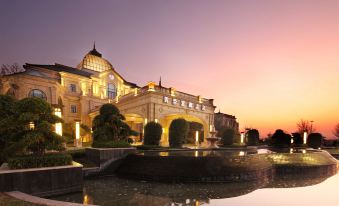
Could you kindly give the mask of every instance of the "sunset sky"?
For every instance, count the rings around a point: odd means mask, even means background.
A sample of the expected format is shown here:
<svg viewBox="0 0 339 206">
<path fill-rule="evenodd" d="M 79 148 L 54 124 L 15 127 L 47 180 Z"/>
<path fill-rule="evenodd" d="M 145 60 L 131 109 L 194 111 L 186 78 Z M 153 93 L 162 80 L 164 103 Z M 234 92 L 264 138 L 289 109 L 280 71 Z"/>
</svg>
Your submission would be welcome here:
<svg viewBox="0 0 339 206">
<path fill-rule="evenodd" d="M 313 120 L 317 130 L 332 139 L 332 130 L 339 121 L 339 1 L 319 0 L 246 0 L 223 1 L 209 0 L 152 0 L 88 1 L 82 0 L 34 1 L 0 0 L 0 64 L 25 63 L 50 64 L 59 63 L 75 67 L 87 52 L 91 49 L 94 41 L 104 58 L 108 59 L 120 74 L 128 80 L 141 86 L 150 81 L 158 81 L 160 75 L 164 86 L 172 86 L 181 91 L 214 99 L 218 111 L 234 115 L 238 118 L 241 130 L 246 126 L 258 129 L 263 137 L 279 128 L 293 133 L 296 129 L 296 124 L 300 119 Z"/>
</svg>

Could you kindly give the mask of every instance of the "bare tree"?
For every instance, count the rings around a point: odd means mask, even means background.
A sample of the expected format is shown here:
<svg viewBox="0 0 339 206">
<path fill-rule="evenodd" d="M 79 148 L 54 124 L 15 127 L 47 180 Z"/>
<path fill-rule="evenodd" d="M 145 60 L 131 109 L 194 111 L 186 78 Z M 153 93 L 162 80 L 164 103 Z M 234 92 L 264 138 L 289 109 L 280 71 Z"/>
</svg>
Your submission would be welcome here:
<svg viewBox="0 0 339 206">
<path fill-rule="evenodd" d="M 338 123 L 335 127 L 333 134 L 338 138 L 339 138 L 339 125 Z"/>
<path fill-rule="evenodd" d="M 3 64 L 0 68 L 0 76 L 3 76 L 12 74 L 17 73 L 23 72 L 26 70 L 22 67 L 21 67 L 16 63 L 15 63 L 11 65 L 7 65 Z"/>
<path fill-rule="evenodd" d="M 315 132 L 316 130 L 316 129 L 313 125 L 313 121 L 303 120 L 301 119 L 297 124 L 297 128 L 299 133 L 302 134 L 300 133 L 306 132 L 310 134 L 311 133 Z"/>
</svg>

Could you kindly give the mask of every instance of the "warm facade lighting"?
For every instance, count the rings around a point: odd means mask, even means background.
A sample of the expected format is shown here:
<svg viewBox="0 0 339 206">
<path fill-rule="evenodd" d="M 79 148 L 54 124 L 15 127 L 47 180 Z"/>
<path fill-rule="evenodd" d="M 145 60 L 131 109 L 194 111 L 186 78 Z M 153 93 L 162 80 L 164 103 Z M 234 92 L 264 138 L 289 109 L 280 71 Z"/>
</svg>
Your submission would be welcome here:
<svg viewBox="0 0 339 206">
<path fill-rule="evenodd" d="M 134 90 L 134 96 L 137 96 L 138 94 L 138 89 L 136 87 Z"/>
<path fill-rule="evenodd" d="M 306 130 L 303 134 L 303 143 L 306 144 L 307 144 L 307 134 Z"/>
<path fill-rule="evenodd" d="M 239 154 L 239 156 L 244 156 L 245 154 L 245 152 L 244 151 L 240 151 Z"/>
<path fill-rule="evenodd" d="M 148 123 L 148 119 L 146 117 L 144 120 L 144 124 L 146 125 Z"/>
<path fill-rule="evenodd" d="M 202 103 L 202 98 L 199 94 L 198 98 L 198 102 L 201 103 Z"/>
<path fill-rule="evenodd" d="M 244 132 L 241 132 L 241 136 L 240 143 L 243 144 L 244 142 L 244 134 L 245 136 Z"/>
<path fill-rule="evenodd" d="M 62 124 L 63 123 L 59 122 L 55 124 L 55 133 L 61 136 L 62 136 Z M 54 114 L 60 118 L 62 118 L 62 116 L 61 109 L 59 108 L 55 108 L 54 110 Z"/>
<path fill-rule="evenodd" d="M 197 145 L 199 145 L 199 131 L 196 131 L 195 134 L 195 140 Z"/>
<path fill-rule="evenodd" d="M 155 83 L 153 82 L 149 82 L 148 85 L 148 91 L 153 91 L 151 92 L 155 91 Z"/>
<path fill-rule="evenodd" d="M 171 96 L 175 96 L 175 88 L 171 87 L 170 88 L 170 94 Z"/>
<path fill-rule="evenodd" d="M 75 124 L 75 139 L 76 137 L 75 142 L 75 146 L 77 147 L 81 147 L 81 142 L 82 144 L 80 136 L 80 121 L 76 121 Z"/>
<path fill-rule="evenodd" d="M 158 123 L 158 119 L 155 119 L 155 123 Z"/>
<path fill-rule="evenodd" d="M 34 122 L 30 122 L 29 124 L 29 128 L 30 130 L 34 130 L 35 127 Z"/>
</svg>

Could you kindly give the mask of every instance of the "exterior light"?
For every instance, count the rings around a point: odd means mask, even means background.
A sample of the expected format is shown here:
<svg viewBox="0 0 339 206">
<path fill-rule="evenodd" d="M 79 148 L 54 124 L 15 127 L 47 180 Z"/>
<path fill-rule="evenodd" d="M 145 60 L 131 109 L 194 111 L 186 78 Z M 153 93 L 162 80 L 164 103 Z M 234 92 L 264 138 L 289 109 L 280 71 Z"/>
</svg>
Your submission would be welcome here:
<svg viewBox="0 0 339 206">
<path fill-rule="evenodd" d="M 175 88 L 171 87 L 170 88 L 170 94 L 171 96 L 175 96 Z"/>
<path fill-rule="evenodd" d="M 158 123 L 158 119 L 155 119 L 155 123 Z"/>
<path fill-rule="evenodd" d="M 245 152 L 244 151 L 240 151 L 239 154 L 239 156 L 244 156 L 245 154 Z"/>
<path fill-rule="evenodd" d="M 148 119 L 146 117 L 144 121 L 145 125 L 148 123 Z"/>
<path fill-rule="evenodd" d="M 137 96 L 138 94 L 138 89 L 136 87 L 134 90 L 134 96 Z"/>
<path fill-rule="evenodd" d="M 195 137 L 196 145 L 199 145 L 199 131 L 197 130 L 195 134 Z"/>
<path fill-rule="evenodd" d="M 291 139 L 291 144 L 293 144 L 294 143 L 294 139 L 292 137 Z"/>
<path fill-rule="evenodd" d="M 80 147 L 83 145 L 81 145 L 82 143 L 80 137 L 80 121 L 76 121 L 75 124 L 75 139 L 76 137 L 75 141 L 75 145 L 76 147 Z"/>
<path fill-rule="evenodd" d="M 198 151 L 196 149 L 195 153 L 195 157 L 198 157 Z"/>
<path fill-rule="evenodd" d="M 307 134 L 306 130 L 303 134 L 303 143 L 306 144 L 307 144 Z"/>
<path fill-rule="evenodd" d="M 29 128 L 30 130 L 34 130 L 35 129 L 35 125 L 34 122 L 29 122 Z"/>
<path fill-rule="evenodd" d="M 155 83 L 153 82 L 149 82 L 148 85 L 148 91 L 153 92 L 155 91 Z"/>
<path fill-rule="evenodd" d="M 241 134 L 240 143 L 243 144 L 244 142 L 244 134 L 245 136 L 244 132 L 241 132 Z"/>
<path fill-rule="evenodd" d="M 202 98 L 199 94 L 198 98 L 198 102 L 201 103 L 202 103 Z"/>
<path fill-rule="evenodd" d="M 290 152 L 292 155 L 293 152 L 293 148 L 290 148 Z"/>
<path fill-rule="evenodd" d="M 302 153 L 305 154 L 306 152 L 305 148 L 304 150 L 303 148 Z"/>
<path fill-rule="evenodd" d="M 55 133 L 61 136 L 62 136 L 62 123 L 60 122 L 56 123 L 55 124 Z M 54 114 L 60 118 L 62 117 L 61 109 L 59 108 L 55 108 L 54 110 Z"/>
</svg>

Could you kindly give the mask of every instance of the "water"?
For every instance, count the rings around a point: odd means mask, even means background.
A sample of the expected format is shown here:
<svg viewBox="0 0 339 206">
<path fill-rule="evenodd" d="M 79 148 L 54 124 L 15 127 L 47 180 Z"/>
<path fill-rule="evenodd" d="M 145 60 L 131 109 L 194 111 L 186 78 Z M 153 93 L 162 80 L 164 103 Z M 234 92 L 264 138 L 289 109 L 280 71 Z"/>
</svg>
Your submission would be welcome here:
<svg viewBox="0 0 339 206">
<path fill-rule="evenodd" d="M 281 178 L 270 181 L 255 182 L 207 184 L 170 184 L 120 179 L 114 176 L 91 179 L 84 182 L 84 186 L 83 193 L 77 193 L 51 198 L 58 200 L 88 204 L 123 206 L 129 205 L 138 206 L 158 206 L 201 205 L 220 206 L 218 205 L 237 206 L 245 205 L 258 206 L 270 206 L 275 205 L 279 206 L 294 205 L 320 206 L 327 205 L 338 205 L 338 198 L 339 174 L 330 177 L 326 176 L 322 176 L 315 178 L 311 178 L 303 177 L 303 174 L 296 174 L 291 176 L 285 176 Z"/>
</svg>

